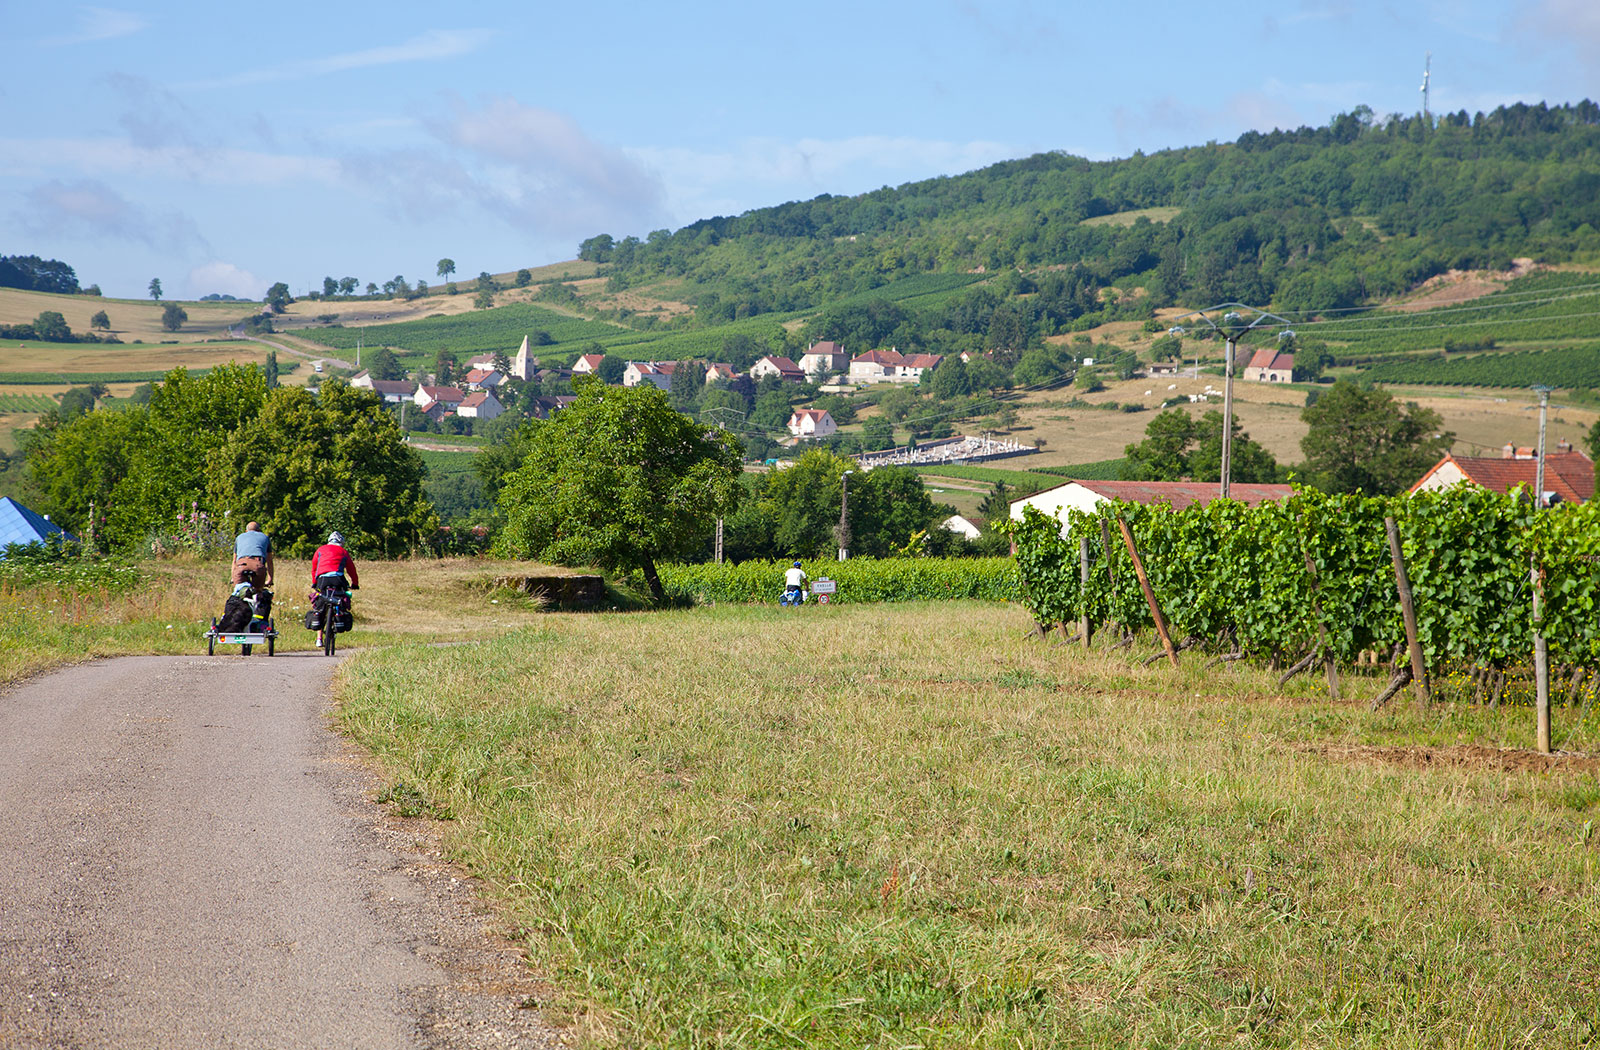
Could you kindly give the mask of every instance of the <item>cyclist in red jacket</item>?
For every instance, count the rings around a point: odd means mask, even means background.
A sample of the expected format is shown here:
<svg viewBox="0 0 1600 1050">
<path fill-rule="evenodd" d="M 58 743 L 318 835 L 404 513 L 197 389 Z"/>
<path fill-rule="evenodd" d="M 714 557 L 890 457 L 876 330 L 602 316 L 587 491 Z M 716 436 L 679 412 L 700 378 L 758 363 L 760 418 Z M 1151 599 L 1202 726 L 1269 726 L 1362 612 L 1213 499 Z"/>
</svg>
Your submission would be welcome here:
<svg viewBox="0 0 1600 1050">
<path fill-rule="evenodd" d="M 359 589 L 359 580 L 355 564 L 344 545 L 344 539 L 341 533 L 334 531 L 329 535 L 328 542 L 317 549 L 313 556 L 311 566 L 313 600 L 319 594 L 324 586 L 330 583 L 345 591 Z M 319 630 L 317 645 L 321 645 L 322 638 Z"/>
</svg>

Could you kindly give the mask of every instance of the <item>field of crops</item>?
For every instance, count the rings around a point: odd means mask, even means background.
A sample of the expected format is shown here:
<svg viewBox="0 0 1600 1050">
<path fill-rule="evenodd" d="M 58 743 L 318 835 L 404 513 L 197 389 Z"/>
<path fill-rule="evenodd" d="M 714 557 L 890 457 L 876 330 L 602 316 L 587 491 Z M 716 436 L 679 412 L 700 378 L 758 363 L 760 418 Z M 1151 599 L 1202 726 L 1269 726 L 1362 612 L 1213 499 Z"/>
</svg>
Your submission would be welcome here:
<svg viewBox="0 0 1600 1050">
<path fill-rule="evenodd" d="M 1126 463 L 1124 456 L 1110 459 L 1056 467 L 1031 468 L 1034 472 L 1064 479 L 1083 480 L 1119 480 L 1122 476 L 1121 470 Z"/>
<path fill-rule="evenodd" d="M 59 385 L 63 384 L 84 385 L 92 383 L 143 383 L 161 381 L 167 373 L 163 371 L 131 371 L 127 372 L 76 372 L 66 373 L 34 372 L 0 373 L 0 385 Z M 209 369 L 189 369 L 191 375 L 204 375 Z"/>
<path fill-rule="evenodd" d="M 1600 333 L 1600 282 L 1593 273 L 1539 273 L 1512 281 L 1501 291 L 1461 304 L 1408 313 L 1364 312 L 1296 322 L 1293 329 L 1302 338 L 1322 339 L 1338 345 L 1338 356 L 1376 355 L 1442 348 L 1447 338 L 1466 339 L 1494 338 L 1500 345 L 1590 339 Z"/>
<path fill-rule="evenodd" d="M 0 393 L 0 413 L 46 413 L 57 407 L 56 399 L 43 394 Z"/>
<path fill-rule="evenodd" d="M 923 273 L 888 283 L 879 287 L 827 303 L 830 308 L 874 300 L 905 302 L 920 300 L 916 305 L 927 305 L 973 284 L 991 278 L 991 273 Z"/>
<path fill-rule="evenodd" d="M 1525 387 L 1536 384 L 1571 390 L 1600 387 L 1600 344 L 1547 350 L 1483 354 L 1464 358 L 1415 357 L 1375 364 L 1364 372 L 1364 377 L 1374 382 L 1431 385 L 1498 387 Z"/>
</svg>

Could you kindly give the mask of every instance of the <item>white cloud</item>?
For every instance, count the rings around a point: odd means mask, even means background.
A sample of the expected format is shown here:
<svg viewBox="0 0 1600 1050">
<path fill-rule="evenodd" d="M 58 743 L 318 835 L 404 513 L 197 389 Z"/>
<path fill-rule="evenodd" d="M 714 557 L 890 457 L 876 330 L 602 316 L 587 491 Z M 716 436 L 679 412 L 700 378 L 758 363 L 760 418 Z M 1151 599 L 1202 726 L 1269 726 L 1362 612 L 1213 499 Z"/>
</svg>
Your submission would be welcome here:
<svg viewBox="0 0 1600 1050">
<path fill-rule="evenodd" d="M 249 271 L 230 263 L 218 260 L 209 262 L 191 269 L 187 276 L 187 289 L 191 298 L 212 294 L 223 294 L 253 300 L 262 298 L 269 283 Z"/>
<path fill-rule="evenodd" d="M 82 180 L 70 183 L 54 180 L 33 187 L 24 194 L 25 207 L 13 217 L 18 226 L 31 235 L 41 237 L 67 236 L 137 242 L 153 248 L 172 249 L 205 244 L 193 220 L 180 213 L 154 213 L 130 201 L 98 180 Z"/>
<path fill-rule="evenodd" d="M 475 108 L 458 104 L 453 113 L 422 122 L 439 145 L 416 149 L 349 153 L 340 160 L 343 175 L 378 192 L 394 210 L 410 219 L 432 219 L 467 208 L 480 210 L 525 233 L 554 241 L 607 229 L 638 229 L 665 219 L 665 193 L 658 177 L 618 148 L 596 141 L 566 115 L 500 97 Z"/>
<path fill-rule="evenodd" d="M 463 56 L 479 49 L 492 37 L 491 31 L 482 29 L 452 30 L 427 30 L 402 43 L 293 62 L 281 66 L 245 71 L 231 76 L 179 85 L 188 89 L 212 89 L 304 78 L 378 66 L 424 61 L 435 61 Z"/>
<path fill-rule="evenodd" d="M 133 13 L 98 7 L 91 6 L 78 9 L 76 17 L 76 32 L 40 41 L 45 46 L 59 47 L 114 39 L 135 34 L 147 27 L 148 23 L 142 16 Z"/>
</svg>

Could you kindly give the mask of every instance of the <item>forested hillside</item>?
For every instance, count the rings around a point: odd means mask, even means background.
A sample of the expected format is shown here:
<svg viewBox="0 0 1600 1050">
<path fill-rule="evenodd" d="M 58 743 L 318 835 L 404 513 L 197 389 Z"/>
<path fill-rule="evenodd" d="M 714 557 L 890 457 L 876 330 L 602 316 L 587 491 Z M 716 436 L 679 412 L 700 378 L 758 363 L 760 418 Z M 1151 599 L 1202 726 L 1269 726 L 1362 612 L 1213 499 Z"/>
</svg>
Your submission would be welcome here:
<svg viewBox="0 0 1600 1050">
<path fill-rule="evenodd" d="M 1150 308 L 1237 300 L 1301 312 L 1346 308 L 1403 291 L 1450 268 L 1507 268 L 1515 256 L 1551 263 L 1600 259 L 1595 203 L 1600 197 L 1600 107 L 1586 100 L 1576 105 L 1517 105 L 1470 117 L 1465 111 L 1426 122 L 1420 116 L 1379 122 L 1363 107 L 1322 127 L 1242 136 L 1232 144 L 1212 144 L 1099 163 L 1055 152 L 849 198 L 828 195 L 618 241 L 605 233 L 583 242 L 582 257 L 601 264 L 612 291 L 670 280 L 695 307 L 699 322 L 714 323 L 768 313 L 811 311 L 915 274 L 1023 270 L 1018 285 L 991 291 L 1030 294 L 1016 305 L 1022 327 L 1060 329 L 1078 322 L 1149 316 Z"/>
</svg>

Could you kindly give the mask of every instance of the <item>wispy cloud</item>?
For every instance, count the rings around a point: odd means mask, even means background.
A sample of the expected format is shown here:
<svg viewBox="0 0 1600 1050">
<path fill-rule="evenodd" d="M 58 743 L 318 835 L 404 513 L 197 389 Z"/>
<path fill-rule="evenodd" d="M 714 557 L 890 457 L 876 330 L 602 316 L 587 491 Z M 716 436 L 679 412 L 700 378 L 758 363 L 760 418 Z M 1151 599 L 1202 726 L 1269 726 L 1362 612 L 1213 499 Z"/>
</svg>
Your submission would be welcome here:
<svg viewBox="0 0 1600 1050">
<path fill-rule="evenodd" d="M 485 45 L 492 37 L 492 31 L 484 29 L 447 30 L 437 29 L 426 31 L 401 43 L 304 60 L 278 66 L 244 71 L 231 76 L 179 85 L 185 89 L 216 89 L 319 76 L 379 66 L 450 59 L 470 54 Z"/>
<path fill-rule="evenodd" d="M 61 47 L 114 39 L 135 34 L 143 30 L 149 24 L 145 18 L 134 13 L 99 7 L 80 7 L 76 14 L 76 26 L 74 32 L 40 41 L 44 46 Z"/>
<path fill-rule="evenodd" d="M 260 299 L 265 293 L 269 283 L 250 271 L 228 262 L 215 260 L 190 269 L 187 278 L 187 289 L 190 296 L 195 298 L 211 294 L 233 295 L 238 298 Z"/>
<path fill-rule="evenodd" d="M 174 178 L 211 185 L 278 185 L 294 182 L 332 183 L 338 181 L 339 166 L 336 161 L 314 156 L 267 153 L 235 149 L 200 149 L 184 146 L 147 148 L 116 138 L 70 139 L 12 139 L 0 139 L 0 176 L 38 178 L 85 171 Z"/>
<path fill-rule="evenodd" d="M 24 194 L 25 207 L 12 217 L 17 225 L 30 235 L 38 237 L 79 237 L 106 238 L 140 243 L 156 249 L 178 249 L 204 245 L 205 241 L 193 221 L 181 213 L 154 213 L 135 204 L 99 180 L 81 180 L 74 182 L 52 180 L 32 188 Z"/>
<path fill-rule="evenodd" d="M 566 115 L 500 97 L 476 107 L 458 104 L 452 113 L 422 122 L 438 145 L 413 149 L 350 153 L 341 159 L 341 168 L 346 178 L 373 188 L 396 211 L 415 220 L 465 208 L 479 209 L 531 235 L 558 239 L 610 229 L 639 229 L 664 220 L 664 189 L 658 177 L 619 148 L 596 141 Z"/>
</svg>

